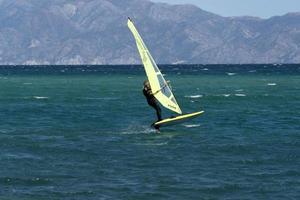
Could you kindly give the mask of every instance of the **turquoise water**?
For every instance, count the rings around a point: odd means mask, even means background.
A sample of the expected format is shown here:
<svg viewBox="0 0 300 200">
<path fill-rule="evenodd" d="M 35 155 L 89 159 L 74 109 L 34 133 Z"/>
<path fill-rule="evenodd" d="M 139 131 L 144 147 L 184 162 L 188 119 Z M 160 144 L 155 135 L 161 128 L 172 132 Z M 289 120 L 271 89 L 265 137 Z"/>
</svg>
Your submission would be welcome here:
<svg viewBox="0 0 300 200">
<path fill-rule="evenodd" d="M 148 107 L 142 93 L 142 83 L 145 78 L 142 66 L 84 66 L 72 67 L 68 66 L 46 67 L 0 67 L 0 199 L 156 199 L 300 199 L 300 65 L 278 65 L 212 66 L 192 65 L 190 66 L 161 66 L 162 70 L 172 82 L 172 87 L 178 102 L 185 113 L 205 110 L 205 114 L 199 118 L 181 125 L 165 128 L 158 135 L 149 125 L 156 119 L 154 111 Z M 167 117 L 173 114 L 163 110 L 163 116 Z"/>
</svg>

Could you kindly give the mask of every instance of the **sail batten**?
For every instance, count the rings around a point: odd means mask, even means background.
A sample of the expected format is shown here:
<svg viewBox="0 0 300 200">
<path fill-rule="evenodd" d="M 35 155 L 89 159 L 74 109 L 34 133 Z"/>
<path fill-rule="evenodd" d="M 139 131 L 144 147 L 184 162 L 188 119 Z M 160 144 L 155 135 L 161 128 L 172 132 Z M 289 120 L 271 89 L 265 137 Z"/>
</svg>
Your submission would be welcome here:
<svg viewBox="0 0 300 200">
<path fill-rule="evenodd" d="M 153 93 L 154 92 L 159 91 L 154 95 L 157 100 L 166 108 L 179 114 L 183 114 L 179 106 L 176 101 L 175 97 L 172 92 L 168 85 L 167 81 L 164 78 L 157 65 L 145 44 L 133 23 L 129 18 L 128 20 L 128 26 L 132 33 L 135 39 L 139 53 L 151 87 Z"/>
</svg>

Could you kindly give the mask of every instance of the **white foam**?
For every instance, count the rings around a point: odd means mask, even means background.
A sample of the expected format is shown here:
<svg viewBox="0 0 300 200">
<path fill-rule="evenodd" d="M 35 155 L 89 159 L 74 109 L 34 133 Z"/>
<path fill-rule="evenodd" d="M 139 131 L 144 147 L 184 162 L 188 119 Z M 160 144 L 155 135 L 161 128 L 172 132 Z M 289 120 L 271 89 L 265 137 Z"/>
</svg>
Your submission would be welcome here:
<svg viewBox="0 0 300 200">
<path fill-rule="evenodd" d="M 188 128 L 193 128 L 200 127 L 202 125 L 198 124 L 185 124 L 184 126 Z"/>
<path fill-rule="evenodd" d="M 222 96 L 227 97 L 231 96 L 231 94 L 222 94 Z"/>
<path fill-rule="evenodd" d="M 117 100 L 121 98 L 113 97 L 85 97 L 83 98 L 79 98 L 77 99 L 91 100 Z"/>
<path fill-rule="evenodd" d="M 127 129 L 121 132 L 121 134 L 127 135 L 136 134 L 149 134 L 156 133 L 158 132 L 154 129 L 147 126 L 142 126 L 130 125 Z"/>
<path fill-rule="evenodd" d="M 235 94 L 235 96 L 241 97 L 245 97 L 247 95 L 243 94 Z"/>
<path fill-rule="evenodd" d="M 187 98 L 192 98 L 193 99 L 198 98 L 202 98 L 204 96 L 202 95 L 191 95 L 189 96 L 184 96 Z"/>
<path fill-rule="evenodd" d="M 159 146 L 168 145 L 168 142 L 163 142 L 161 143 L 136 143 L 136 145 L 147 146 Z"/>
<path fill-rule="evenodd" d="M 241 92 L 245 90 L 242 89 L 241 89 L 234 90 L 237 92 Z"/>
<path fill-rule="evenodd" d="M 200 70 L 206 71 L 210 70 L 208 68 L 204 68 Z"/>
<path fill-rule="evenodd" d="M 35 96 L 32 98 L 39 99 L 48 99 L 49 97 L 36 96 Z"/>
<path fill-rule="evenodd" d="M 278 84 L 274 83 L 269 83 L 266 85 L 271 86 L 276 86 Z"/>
<path fill-rule="evenodd" d="M 227 75 L 232 76 L 237 74 L 235 73 L 233 73 L 227 72 Z"/>
</svg>

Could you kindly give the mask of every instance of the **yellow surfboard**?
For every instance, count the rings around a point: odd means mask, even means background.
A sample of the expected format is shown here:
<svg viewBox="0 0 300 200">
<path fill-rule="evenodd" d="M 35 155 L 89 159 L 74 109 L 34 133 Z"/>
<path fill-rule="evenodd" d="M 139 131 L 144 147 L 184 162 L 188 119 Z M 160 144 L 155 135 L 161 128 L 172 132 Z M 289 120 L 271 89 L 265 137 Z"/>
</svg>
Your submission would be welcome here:
<svg viewBox="0 0 300 200">
<path fill-rule="evenodd" d="M 164 119 L 164 120 L 155 123 L 152 125 L 156 128 L 168 126 L 179 124 L 197 117 L 204 113 L 204 111 L 199 111 L 201 112 L 189 113 L 191 114 L 180 115 L 176 117 Z"/>
</svg>

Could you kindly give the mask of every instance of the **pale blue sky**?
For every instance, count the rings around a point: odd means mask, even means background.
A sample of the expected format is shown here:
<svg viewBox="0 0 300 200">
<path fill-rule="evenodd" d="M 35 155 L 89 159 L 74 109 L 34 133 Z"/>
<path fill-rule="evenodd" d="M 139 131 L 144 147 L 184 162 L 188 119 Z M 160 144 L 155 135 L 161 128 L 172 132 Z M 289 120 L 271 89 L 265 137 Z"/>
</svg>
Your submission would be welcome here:
<svg viewBox="0 0 300 200">
<path fill-rule="evenodd" d="M 289 12 L 300 12 L 300 0 L 150 0 L 156 2 L 164 2 L 172 4 L 179 4 L 187 3 L 196 5 L 204 10 L 208 11 L 224 16 L 242 16 L 246 15 L 251 16 L 256 16 L 264 18 L 268 18 L 272 16 L 281 15 L 285 14 Z"/>
</svg>

